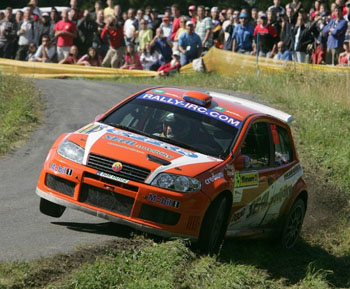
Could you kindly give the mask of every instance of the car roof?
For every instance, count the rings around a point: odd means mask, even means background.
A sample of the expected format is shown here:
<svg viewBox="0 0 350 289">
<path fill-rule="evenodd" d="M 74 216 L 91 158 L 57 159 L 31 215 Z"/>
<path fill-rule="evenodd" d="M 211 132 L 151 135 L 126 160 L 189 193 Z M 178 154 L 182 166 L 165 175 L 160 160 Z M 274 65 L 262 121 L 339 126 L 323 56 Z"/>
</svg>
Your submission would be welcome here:
<svg viewBox="0 0 350 289">
<path fill-rule="evenodd" d="M 217 107 L 221 107 L 225 109 L 224 113 L 227 114 L 232 115 L 233 117 L 242 121 L 247 117 L 251 115 L 258 114 L 263 114 L 271 116 L 276 118 L 284 122 L 288 123 L 292 121 L 292 116 L 284 112 L 259 103 L 241 98 L 234 96 L 222 93 L 212 92 L 210 91 L 205 93 L 211 97 L 211 104 L 209 108 Z M 187 90 L 178 88 L 162 87 L 148 89 L 147 93 L 155 94 L 164 95 L 176 98 L 183 99 L 182 96 L 189 92 L 193 93 L 193 90 Z M 203 92 L 197 91 L 199 94 L 203 94 Z"/>
</svg>

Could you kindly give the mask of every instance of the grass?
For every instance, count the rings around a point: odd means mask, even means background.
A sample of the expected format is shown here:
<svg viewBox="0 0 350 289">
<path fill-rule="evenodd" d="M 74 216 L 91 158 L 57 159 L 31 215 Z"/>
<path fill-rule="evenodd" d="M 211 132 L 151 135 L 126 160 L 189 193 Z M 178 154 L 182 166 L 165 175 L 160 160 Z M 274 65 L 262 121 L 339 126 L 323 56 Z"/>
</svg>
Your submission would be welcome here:
<svg viewBox="0 0 350 289">
<path fill-rule="evenodd" d="M 6 153 L 22 140 L 28 136 L 28 131 L 30 131 L 34 125 L 39 122 L 40 112 L 40 108 L 39 93 L 32 83 L 33 82 L 25 81 L 21 77 L 9 76 L 5 76 L 0 74 L 0 156 Z"/>
<path fill-rule="evenodd" d="M 37 261 L 0 264 L 0 288 L 95 288 L 181 288 L 186 289 L 209 288 L 280 288 L 308 289 L 313 288 L 343 288 L 350 287 L 350 206 L 344 202 L 340 221 L 327 229 L 314 230 L 312 234 L 305 234 L 292 251 L 285 251 L 265 240 L 237 241 L 226 241 L 217 256 L 200 255 L 192 251 L 181 241 L 158 242 L 151 239 L 135 238 L 139 245 L 130 249 L 121 248 L 120 243 L 107 249 L 94 252 L 88 260 L 84 259 L 74 262 L 73 256 Z M 259 79 L 254 75 L 245 75 L 229 78 L 213 74 L 176 75 L 170 78 L 160 79 L 118 79 L 119 82 L 134 83 L 153 85 L 199 87 L 210 89 L 237 91 L 252 93 L 294 116 L 295 121 L 291 124 L 301 161 L 319 188 L 332 186 L 348 199 L 350 186 L 350 167 L 349 163 L 350 145 L 350 113 L 349 80 L 347 76 L 317 75 L 288 73 L 275 75 L 261 75 Z M 327 197 L 331 200 L 337 197 L 338 192 L 331 192 Z M 120 242 L 134 242 L 128 238 Z M 39 278 L 43 278 L 43 282 L 33 282 Z M 320 196 L 326 193 L 320 190 Z M 66 266 L 66 270 L 61 269 Z"/>
</svg>

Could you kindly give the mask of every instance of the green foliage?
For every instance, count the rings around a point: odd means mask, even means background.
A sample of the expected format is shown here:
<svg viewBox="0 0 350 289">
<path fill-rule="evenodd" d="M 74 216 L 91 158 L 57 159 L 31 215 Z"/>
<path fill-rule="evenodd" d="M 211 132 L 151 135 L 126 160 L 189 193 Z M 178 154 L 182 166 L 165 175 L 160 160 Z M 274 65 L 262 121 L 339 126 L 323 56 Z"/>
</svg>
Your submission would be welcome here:
<svg viewBox="0 0 350 289">
<path fill-rule="evenodd" d="M 8 151 L 13 144 L 24 138 L 32 125 L 38 122 L 40 104 L 38 100 L 38 93 L 31 82 L 25 81 L 21 78 L 17 77 L 0 75 L 0 120 L 1 118 L 0 127 L 0 155 Z"/>
</svg>

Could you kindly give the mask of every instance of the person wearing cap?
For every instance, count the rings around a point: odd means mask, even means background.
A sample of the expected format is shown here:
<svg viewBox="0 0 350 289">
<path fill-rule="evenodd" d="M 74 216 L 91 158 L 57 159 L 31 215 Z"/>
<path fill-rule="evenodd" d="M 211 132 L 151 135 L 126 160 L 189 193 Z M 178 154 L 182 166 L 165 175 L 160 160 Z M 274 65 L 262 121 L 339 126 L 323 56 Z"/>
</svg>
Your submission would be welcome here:
<svg viewBox="0 0 350 289">
<path fill-rule="evenodd" d="M 158 10 L 156 8 L 152 8 L 151 10 L 150 17 L 152 28 L 151 28 L 153 32 L 153 35 L 157 34 L 156 33 L 156 29 L 159 28 L 162 22 L 160 18 L 159 20 L 158 14 Z"/>
<path fill-rule="evenodd" d="M 244 12 L 240 13 L 239 18 L 240 23 L 239 24 L 235 26 L 232 36 L 232 51 L 239 53 L 247 54 L 251 53 L 252 49 L 253 40 L 254 28 L 249 23 L 249 17 L 248 13 Z"/>
<path fill-rule="evenodd" d="M 197 22 L 195 30 L 196 34 L 198 34 L 202 42 L 203 51 L 206 51 L 210 49 L 213 45 L 213 39 L 212 32 L 213 26 L 211 18 L 207 17 L 205 17 L 205 10 L 204 6 L 200 5 L 197 9 Z"/>
<path fill-rule="evenodd" d="M 49 35 L 50 33 L 50 18 L 49 13 L 45 12 L 42 14 L 41 21 L 40 19 L 41 25 L 39 27 L 39 39 L 42 39 L 42 36 L 45 35 Z"/>
<path fill-rule="evenodd" d="M 189 20 L 189 21 L 186 22 L 186 32 L 181 35 L 179 39 L 178 46 L 178 48 L 180 52 L 180 58 L 181 66 L 183 66 L 188 63 L 192 62 L 192 61 L 200 56 L 202 52 L 202 42 L 199 36 L 194 31 L 194 27 L 193 22 Z"/>
<path fill-rule="evenodd" d="M 266 13 L 260 13 L 260 23 L 255 27 L 254 32 L 254 41 L 252 55 L 258 54 L 258 56 L 266 57 L 270 58 L 274 56 L 276 52 L 277 38 L 277 31 L 273 26 L 269 25 L 267 21 L 267 17 Z"/>
<path fill-rule="evenodd" d="M 171 39 L 172 27 L 170 19 L 170 17 L 166 16 L 165 16 L 162 18 L 162 22 L 160 26 L 162 29 L 165 37 L 167 37 L 170 41 Z"/>
<path fill-rule="evenodd" d="M 197 16 L 196 6 L 194 5 L 190 5 L 188 9 L 189 16 L 191 21 L 193 22 L 195 28 L 196 24 L 196 20 Z"/>
<path fill-rule="evenodd" d="M 343 51 L 343 43 L 345 39 L 345 35 L 348 27 L 348 23 L 343 17 L 343 10 L 341 6 L 336 6 L 335 8 L 336 18 L 331 20 L 325 28 L 324 26 L 323 33 L 328 34 L 327 46 L 326 59 L 326 64 L 330 64 L 334 65 L 337 64 L 339 54 Z"/>
</svg>

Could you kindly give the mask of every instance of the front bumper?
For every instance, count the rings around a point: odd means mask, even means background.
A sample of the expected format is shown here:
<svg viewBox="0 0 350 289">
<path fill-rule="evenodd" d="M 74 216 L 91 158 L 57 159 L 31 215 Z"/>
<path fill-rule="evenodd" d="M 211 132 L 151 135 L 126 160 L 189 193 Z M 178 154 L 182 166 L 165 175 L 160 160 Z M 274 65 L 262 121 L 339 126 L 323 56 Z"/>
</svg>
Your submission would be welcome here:
<svg viewBox="0 0 350 289">
<path fill-rule="evenodd" d="M 187 193 L 177 193 L 138 182 L 130 181 L 126 184 L 116 184 L 119 182 L 100 176 L 97 170 L 67 160 L 54 153 L 50 153 L 43 167 L 36 190 L 37 195 L 52 202 L 90 214 L 120 224 L 128 226 L 141 231 L 165 237 L 180 237 L 194 241 L 198 239 L 201 223 L 205 212 L 210 202 L 209 198 L 201 192 Z M 54 185 L 55 180 L 59 181 L 58 185 Z"/>
</svg>

